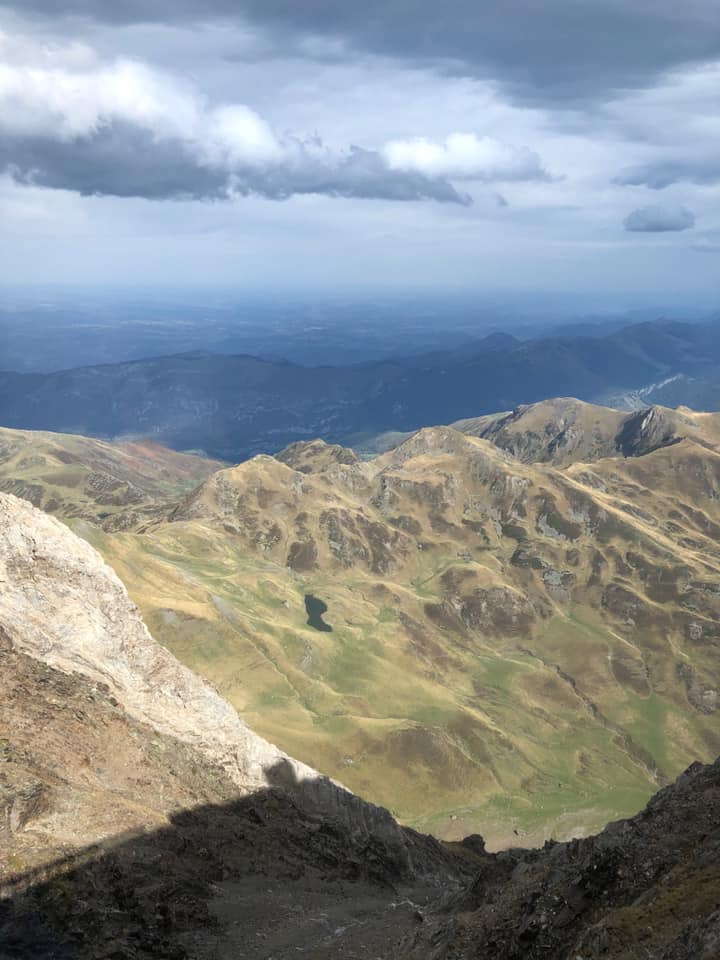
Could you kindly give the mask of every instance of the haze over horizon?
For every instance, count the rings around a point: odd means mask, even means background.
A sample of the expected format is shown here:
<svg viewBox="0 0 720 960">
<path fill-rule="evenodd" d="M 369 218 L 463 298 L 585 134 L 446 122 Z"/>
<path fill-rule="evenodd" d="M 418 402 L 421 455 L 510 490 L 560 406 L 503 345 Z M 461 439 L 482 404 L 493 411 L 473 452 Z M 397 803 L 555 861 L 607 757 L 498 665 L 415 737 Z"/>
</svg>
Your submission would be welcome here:
<svg viewBox="0 0 720 960">
<path fill-rule="evenodd" d="M 488 295 L 605 296 L 614 309 L 669 303 L 710 310 L 719 301 L 720 165 L 717 161 L 720 12 L 713 0 L 696 0 L 680 8 L 670 3 L 556 0 L 541 7 L 519 0 L 495 10 L 458 0 L 442 7 L 425 2 L 366 5 L 267 2 L 118 2 L 25 0 L 0 6 L 0 213 L 4 227 L 0 286 L 54 284 L 154 288 L 307 291 L 485 291 Z"/>
</svg>

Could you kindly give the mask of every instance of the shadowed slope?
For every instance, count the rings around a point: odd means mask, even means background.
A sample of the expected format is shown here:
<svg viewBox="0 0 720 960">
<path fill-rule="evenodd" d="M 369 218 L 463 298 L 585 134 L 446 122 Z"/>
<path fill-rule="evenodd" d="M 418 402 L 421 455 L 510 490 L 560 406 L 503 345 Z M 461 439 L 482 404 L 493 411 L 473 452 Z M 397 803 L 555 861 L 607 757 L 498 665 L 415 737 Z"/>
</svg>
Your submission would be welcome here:
<svg viewBox="0 0 720 960">
<path fill-rule="evenodd" d="M 599 836 L 531 851 L 516 849 L 487 855 L 480 837 L 470 837 L 434 860 L 433 884 L 409 883 L 406 868 L 383 843 L 370 836 L 360 846 L 342 823 L 311 816 L 288 796 L 286 768 L 268 771 L 269 788 L 223 804 L 209 804 L 170 814 L 166 825 L 78 848 L 34 871 L 16 867 L 0 874 L 0 955 L 7 960 L 32 956 L 38 960 L 89 960 L 99 955 L 184 960 L 289 960 L 296 957 L 330 960 L 342 955 L 357 960 L 468 960 L 491 956 L 496 960 L 564 960 L 568 957 L 602 957 L 608 960 L 716 960 L 720 946 L 720 761 L 709 768 L 696 764 L 630 821 L 610 824 Z"/>
</svg>

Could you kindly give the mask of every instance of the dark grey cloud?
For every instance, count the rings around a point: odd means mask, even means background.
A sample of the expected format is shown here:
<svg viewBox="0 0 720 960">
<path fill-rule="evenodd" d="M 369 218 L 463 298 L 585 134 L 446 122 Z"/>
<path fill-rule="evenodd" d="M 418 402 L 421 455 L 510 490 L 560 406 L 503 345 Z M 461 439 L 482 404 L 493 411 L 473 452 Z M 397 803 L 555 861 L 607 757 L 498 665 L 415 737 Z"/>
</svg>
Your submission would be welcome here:
<svg viewBox="0 0 720 960">
<path fill-rule="evenodd" d="M 620 185 L 642 185 L 658 190 L 680 182 L 688 182 L 698 184 L 711 184 L 720 183 L 720 157 L 709 159 L 704 158 L 677 160 L 661 160 L 622 171 L 613 181 Z"/>
<path fill-rule="evenodd" d="M 624 226 L 627 231 L 636 232 L 671 232 L 682 231 L 693 227 L 695 223 L 695 216 L 693 212 L 683 207 L 654 205 L 637 209 L 628 215 L 624 221 Z"/>
<path fill-rule="evenodd" d="M 320 194 L 333 197 L 411 201 L 426 200 L 467 205 L 472 201 L 445 180 L 416 173 L 390 170 L 377 152 L 355 147 L 336 158 L 322 151 L 306 149 L 302 142 L 295 142 L 286 162 L 239 165 L 231 169 L 209 165 L 201 159 L 191 147 L 177 139 L 160 139 L 150 131 L 127 123 L 115 122 L 104 126 L 92 135 L 63 140 L 44 136 L 19 136 L 3 135 L 0 139 L 0 168 L 8 171 L 17 182 L 73 191 L 83 195 L 103 195 L 155 199 L 226 199 L 233 195 L 257 195 L 278 201 L 299 194 Z"/>
<path fill-rule="evenodd" d="M 720 57 L 720 3 L 708 0 L 596 0 L 506 0 L 502 3 L 462 0 L 365 0 L 364 4 L 345 0 L 141 0 L 63 0 L 61 12 L 112 23 L 209 21 L 215 19 L 246 19 L 268 30 L 277 41 L 288 46 L 310 36 L 340 38 L 350 49 L 398 57 L 421 63 L 444 64 L 445 68 L 501 82 L 515 97 L 526 102 L 571 101 L 606 96 L 614 90 L 648 85 L 659 73 L 683 64 L 708 60 Z M 58 20 L 57 0 L 23 0 L 13 5 L 23 14 L 33 11 Z"/>
</svg>

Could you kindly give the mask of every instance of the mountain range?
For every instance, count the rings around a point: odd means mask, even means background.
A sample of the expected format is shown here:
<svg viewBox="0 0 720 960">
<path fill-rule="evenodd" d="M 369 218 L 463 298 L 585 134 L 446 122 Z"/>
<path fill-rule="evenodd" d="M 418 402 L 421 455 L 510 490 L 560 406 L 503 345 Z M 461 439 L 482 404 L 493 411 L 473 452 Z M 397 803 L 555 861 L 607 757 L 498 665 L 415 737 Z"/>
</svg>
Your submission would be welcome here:
<svg viewBox="0 0 720 960">
<path fill-rule="evenodd" d="M 0 373 L 0 422 L 9 427 L 75 433 L 104 438 L 129 437 L 156 439 L 178 450 L 199 450 L 221 460 L 236 461 L 258 453 L 274 453 L 295 440 L 316 438 L 353 445 L 361 444 L 386 431 L 409 431 L 561 395 L 618 406 L 638 407 L 666 402 L 714 409 L 720 402 L 715 385 L 720 364 L 720 325 L 657 321 L 633 325 L 603 336 L 566 336 L 524 341 L 498 333 L 459 348 L 384 362 L 341 367 L 308 367 L 245 356 L 222 356 L 199 352 L 46 373 Z"/>
<path fill-rule="evenodd" d="M 714 960 L 720 946 L 720 840 L 720 764 L 694 764 L 631 819 L 610 824 L 597 836 L 531 849 L 517 847 L 489 854 L 479 834 L 446 844 L 399 826 L 391 816 L 278 750 L 251 731 L 225 700 L 154 641 L 115 573 L 66 526 L 12 495 L 0 494 L 0 854 L 0 956 L 9 960 L 94 960 L 99 957 L 188 960 L 289 960 L 293 958 L 375 960 L 446 960 L 595 957 L 611 960 Z"/>
<path fill-rule="evenodd" d="M 696 757 L 707 761 L 719 753 L 717 643 L 720 501 L 720 416 L 656 407 L 634 414 L 561 398 L 412 434 L 378 457 L 363 461 L 349 448 L 318 441 L 297 442 L 274 457 L 260 455 L 231 468 L 190 457 L 199 485 L 177 489 L 178 454 L 151 445 L 157 486 L 135 481 L 145 500 L 109 503 L 96 493 L 128 481 L 128 445 L 78 438 L 5 430 L 0 487 L 22 494 L 28 468 L 35 470 L 34 502 L 54 511 L 100 551 L 124 582 L 154 635 L 183 662 L 211 681 L 259 733 L 415 827 L 452 840 L 480 830 L 494 849 L 519 838 L 530 844 L 582 834 L 637 811 L 652 793 Z M 25 464 L 33 446 L 43 470 Z"/>
</svg>

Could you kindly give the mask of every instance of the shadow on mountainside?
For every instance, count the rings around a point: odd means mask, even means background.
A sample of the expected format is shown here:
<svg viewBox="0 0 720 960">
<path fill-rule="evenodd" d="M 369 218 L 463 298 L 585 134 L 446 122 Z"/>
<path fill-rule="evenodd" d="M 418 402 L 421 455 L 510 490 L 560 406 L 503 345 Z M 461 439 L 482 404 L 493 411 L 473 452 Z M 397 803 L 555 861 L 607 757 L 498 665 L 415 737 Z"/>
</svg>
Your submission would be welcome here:
<svg viewBox="0 0 720 960">
<path fill-rule="evenodd" d="M 720 760 L 709 766 L 694 764 L 676 783 L 661 791 L 637 817 L 609 825 L 599 836 L 560 844 L 548 842 L 542 850 L 508 850 L 495 855 L 485 853 L 480 838 L 471 838 L 451 850 L 409 831 L 398 845 L 334 819 L 313 815 L 287 791 L 300 789 L 290 764 L 282 760 L 270 773 L 270 788 L 222 806 L 207 806 L 174 814 L 168 827 L 85 849 L 34 872 L 7 877 L 0 903 L 0 957 L 44 960 L 154 958 L 206 960 L 286 960 L 291 957 L 389 960 L 491 957 L 495 960 L 598 958 L 605 960 L 716 960 L 720 955 Z"/>
<path fill-rule="evenodd" d="M 459 888 L 458 877 L 468 870 L 436 841 L 407 831 L 373 835 L 358 818 L 357 830 L 341 818 L 329 816 L 316 801 L 317 781 L 297 782 L 292 764 L 282 759 L 268 773 L 269 788 L 224 805 L 208 805 L 172 814 L 168 827 L 139 835 L 123 836 L 77 851 L 36 870 L 0 875 L 0 958 L 51 960 L 110 958 L 211 958 L 358 957 L 396 957 L 421 917 L 422 904 Z"/>
</svg>

